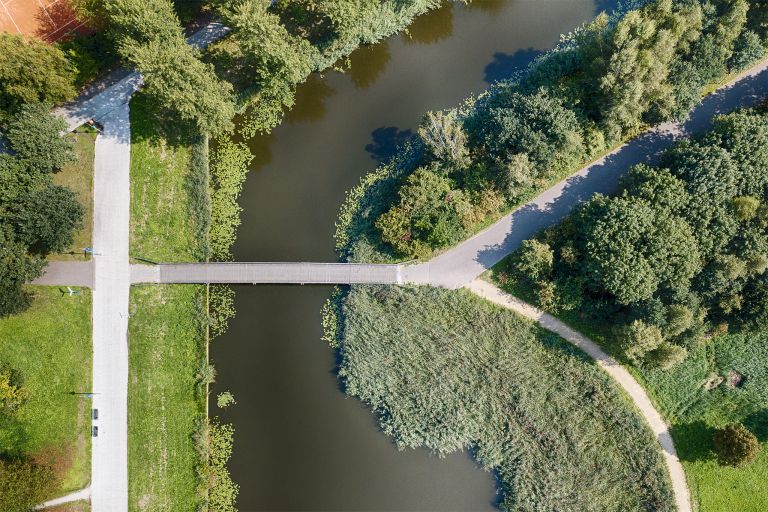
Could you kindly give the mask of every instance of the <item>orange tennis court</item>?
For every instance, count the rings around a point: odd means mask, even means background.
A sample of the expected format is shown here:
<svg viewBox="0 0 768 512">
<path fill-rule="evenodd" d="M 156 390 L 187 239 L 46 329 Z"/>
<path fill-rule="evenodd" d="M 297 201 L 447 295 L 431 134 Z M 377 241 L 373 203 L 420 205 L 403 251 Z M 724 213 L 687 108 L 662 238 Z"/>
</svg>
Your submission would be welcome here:
<svg viewBox="0 0 768 512">
<path fill-rule="evenodd" d="M 73 30 L 85 30 L 84 25 L 76 17 L 70 5 L 68 0 L 0 0 L 0 31 L 15 34 L 32 35 L 49 42 L 55 42 L 63 37 Z"/>
</svg>

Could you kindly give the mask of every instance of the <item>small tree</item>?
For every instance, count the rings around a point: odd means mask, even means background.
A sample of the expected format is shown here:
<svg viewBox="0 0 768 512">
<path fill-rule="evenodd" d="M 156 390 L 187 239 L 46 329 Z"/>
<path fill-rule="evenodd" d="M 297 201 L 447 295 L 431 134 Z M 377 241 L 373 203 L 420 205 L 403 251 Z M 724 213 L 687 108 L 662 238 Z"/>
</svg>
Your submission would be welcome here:
<svg viewBox="0 0 768 512">
<path fill-rule="evenodd" d="M 430 149 L 435 157 L 452 168 L 462 168 L 467 166 L 469 162 L 469 154 L 466 143 L 467 139 L 455 111 L 444 112 L 440 111 L 428 111 L 424 117 L 418 129 L 418 134 Z"/>
<path fill-rule="evenodd" d="M 760 206 L 760 200 L 750 196 L 734 197 L 731 203 L 737 218 L 742 221 L 748 221 L 755 217 Z"/>
<path fill-rule="evenodd" d="M 761 451 L 761 446 L 756 437 L 743 425 L 739 423 L 735 423 L 726 426 L 715 433 L 713 439 L 715 452 L 721 465 L 739 467 L 744 466 L 752 462 Z"/>
<path fill-rule="evenodd" d="M 648 353 L 658 348 L 663 342 L 663 336 L 660 330 L 657 326 L 647 324 L 641 320 L 635 320 L 623 330 L 620 337 L 626 357 L 635 364 L 643 364 Z"/>
<path fill-rule="evenodd" d="M 663 370 L 667 370 L 680 363 L 686 358 L 688 353 L 686 348 L 666 341 L 663 341 L 658 347 L 647 354 L 645 360 L 650 364 Z"/>
<path fill-rule="evenodd" d="M 549 245 L 534 239 L 528 239 L 523 242 L 516 259 L 515 267 L 518 272 L 534 282 L 549 275 L 552 269 L 554 254 Z"/>
<path fill-rule="evenodd" d="M 43 254 L 63 251 L 72 244 L 75 229 L 81 227 L 84 214 L 84 209 L 77 199 L 75 193 L 64 187 L 56 185 L 49 185 L 39 190 L 31 193 L 26 197 L 21 198 L 20 202 L 13 210 L 13 218 L 19 240 L 28 245 L 33 252 Z"/>
<path fill-rule="evenodd" d="M 23 404 L 28 399 L 28 391 L 19 383 L 16 375 L 9 369 L 0 369 L 0 412 L 7 411 L 13 411 Z"/>
</svg>

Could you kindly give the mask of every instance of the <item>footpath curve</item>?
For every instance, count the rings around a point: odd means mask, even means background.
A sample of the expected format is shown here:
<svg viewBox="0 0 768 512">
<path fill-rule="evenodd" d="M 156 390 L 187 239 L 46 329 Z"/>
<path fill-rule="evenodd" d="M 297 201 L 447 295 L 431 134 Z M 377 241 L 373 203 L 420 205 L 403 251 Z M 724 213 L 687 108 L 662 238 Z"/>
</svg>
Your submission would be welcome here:
<svg viewBox="0 0 768 512">
<path fill-rule="evenodd" d="M 521 300 L 506 293 L 489 282 L 476 278 L 463 288 L 487 300 L 519 314 L 536 322 L 544 328 L 558 335 L 583 351 L 625 391 L 647 423 L 661 446 L 663 459 L 668 469 L 678 512 L 693 512 L 685 474 L 678 457 L 668 426 L 654 406 L 644 389 L 630 373 L 616 360 L 600 348 L 595 342 L 571 328 L 555 317 Z"/>
</svg>

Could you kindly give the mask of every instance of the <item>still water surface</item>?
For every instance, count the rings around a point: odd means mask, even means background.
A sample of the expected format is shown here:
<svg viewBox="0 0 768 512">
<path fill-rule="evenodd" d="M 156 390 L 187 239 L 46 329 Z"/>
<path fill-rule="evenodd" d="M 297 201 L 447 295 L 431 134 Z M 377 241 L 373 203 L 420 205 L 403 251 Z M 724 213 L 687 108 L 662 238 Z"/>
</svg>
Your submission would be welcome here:
<svg viewBox="0 0 768 512">
<path fill-rule="evenodd" d="M 475 0 L 471 7 L 450 4 L 417 20 L 405 34 L 353 53 L 350 72 L 314 75 L 298 89 L 296 106 L 273 134 L 248 141 L 257 155 L 244 188 L 242 224 L 233 253 L 239 261 L 334 261 L 332 227 L 345 192 L 392 151 L 395 144 L 412 133 L 424 111 L 454 106 L 468 95 L 482 91 L 490 81 L 503 77 L 558 41 L 558 37 L 595 15 L 594 0 Z M 336 354 L 320 340 L 320 308 L 331 289 L 324 287 L 237 287 L 236 315 L 227 334 L 213 343 L 211 356 L 220 376 L 213 393 L 229 388 L 239 403 L 219 416 L 236 426 L 235 450 L 229 467 L 240 486 L 240 511 L 317 510 L 425 511 L 430 510 L 494 510 L 495 484 L 492 475 L 479 469 L 465 452 L 438 459 L 424 450 L 399 451 L 379 429 L 365 406 L 343 395 L 335 375 Z"/>
</svg>

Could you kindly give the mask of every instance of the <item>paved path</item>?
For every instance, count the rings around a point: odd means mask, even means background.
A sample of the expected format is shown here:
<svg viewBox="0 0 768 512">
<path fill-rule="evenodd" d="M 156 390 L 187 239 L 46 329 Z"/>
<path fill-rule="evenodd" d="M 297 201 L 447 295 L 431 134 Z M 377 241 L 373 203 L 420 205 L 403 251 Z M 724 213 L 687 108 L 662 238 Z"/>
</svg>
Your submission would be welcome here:
<svg viewBox="0 0 768 512">
<path fill-rule="evenodd" d="M 652 430 L 662 448 L 662 454 L 670 475 L 676 504 L 678 512 L 692 512 L 691 504 L 685 474 L 676 452 L 668 426 L 656 409 L 642 387 L 621 364 L 602 350 L 597 344 L 580 333 L 572 329 L 556 318 L 504 292 L 492 284 L 477 278 L 464 287 L 479 296 L 537 322 L 544 328 L 557 334 L 589 355 L 629 396 Z"/>
<path fill-rule="evenodd" d="M 83 489 L 58 498 L 47 501 L 35 507 L 35 510 L 40 510 L 78 501 L 85 501 L 89 499 L 91 495 L 91 487 L 87 487 Z"/>
<path fill-rule="evenodd" d="M 128 359 L 127 331 L 130 281 L 129 242 L 130 208 L 130 123 L 128 101 L 143 83 L 139 73 L 131 72 L 100 92 L 88 95 L 57 111 L 66 121 L 68 130 L 72 130 L 92 118 L 104 127 L 95 144 L 94 177 L 94 209 L 93 246 L 98 254 L 90 264 L 53 264 L 39 283 L 52 284 L 66 274 L 73 279 L 66 284 L 89 285 L 88 278 L 93 289 L 93 407 L 99 409 L 99 436 L 92 439 L 91 504 L 93 512 L 128 512 L 128 426 L 127 403 Z M 230 30 L 218 23 L 212 23 L 187 39 L 190 45 L 202 48 L 226 34 Z"/>
<path fill-rule="evenodd" d="M 93 407 L 99 409 L 99 420 L 94 422 L 99 428 L 99 436 L 92 439 L 92 507 L 93 511 L 128 512 L 127 390 L 128 374 L 128 352 L 127 337 L 130 278 L 129 240 L 130 200 L 130 132 L 128 103 L 123 103 L 98 120 L 103 126 L 103 132 L 96 138 L 94 178 L 94 212 L 93 245 L 98 253 L 93 259 L 93 298 L 92 302 L 93 348 Z"/>
</svg>

